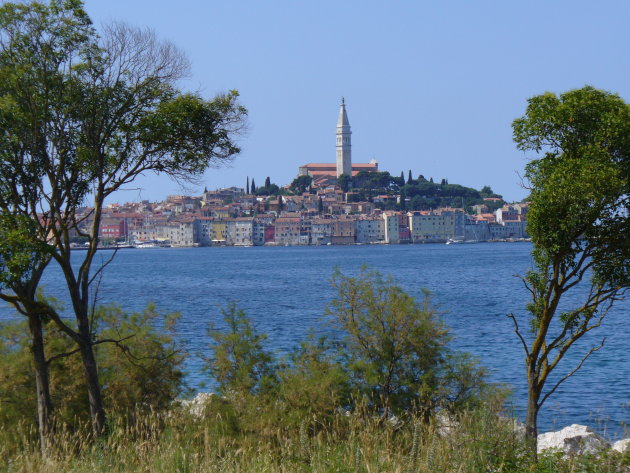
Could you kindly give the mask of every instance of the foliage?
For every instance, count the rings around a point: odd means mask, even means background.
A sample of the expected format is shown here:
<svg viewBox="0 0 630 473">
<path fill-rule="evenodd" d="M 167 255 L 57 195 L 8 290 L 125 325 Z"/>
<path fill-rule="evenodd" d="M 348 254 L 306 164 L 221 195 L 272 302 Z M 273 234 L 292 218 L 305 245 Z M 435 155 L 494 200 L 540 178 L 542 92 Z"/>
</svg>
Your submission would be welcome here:
<svg viewBox="0 0 630 473">
<path fill-rule="evenodd" d="M 104 27 L 100 35 L 96 33 L 79 0 L 53 1 L 47 6 L 36 2 L 25 4 L 4 3 L 0 9 L 0 120 L 3 132 L 0 142 L 0 213 L 29 217 L 36 227 L 39 238 L 47 241 L 55 250 L 48 253 L 61 267 L 72 301 L 77 326 L 72 326 L 56 314 L 50 313 L 54 323 L 80 346 L 95 433 L 104 432 L 105 420 L 94 353 L 94 330 L 91 320 L 91 283 L 95 280 L 92 265 L 99 242 L 98 231 L 105 199 L 141 174 L 148 172 L 165 173 L 177 179 L 192 179 L 202 175 L 206 168 L 228 162 L 240 150 L 233 139 L 242 128 L 247 111 L 238 102 L 238 92 L 231 91 L 208 100 L 196 94 L 183 92 L 176 87 L 188 69 L 188 61 L 172 44 L 159 42 L 151 31 L 135 29 L 120 23 Z M 81 264 L 73 266 L 70 235 L 76 232 L 88 240 Z M 93 203 L 90 226 L 77 219 L 76 211 L 90 198 Z M 32 300 L 17 294 L 20 300 L 13 304 L 32 304 Z"/>
<path fill-rule="evenodd" d="M 36 237 L 36 225 L 29 217 L 22 215 L 16 215 L 2 212 L 0 216 L 0 289 L 7 287 L 25 286 L 31 278 L 34 271 L 50 259 L 50 247 Z"/>
<path fill-rule="evenodd" d="M 312 182 L 312 177 L 308 175 L 302 175 L 294 179 L 291 184 L 290 187 L 293 192 L 297 194 L 301 194 L 309 190 Z"/>
<path fill-rule="evenodd" d="M 337 179 L 337 184 L 343 192 L 349 192 L 352 186 L 352 177 L 346 174 L 341 174 Z"/>
<path fill-rule="evenodd" d="M 425 423 L 412 416 L 395 426 L 379 422 L 371 416 L 350 415 L 340 412 L 334 414 L 330 423 L 315 432 L 306 427 L 288 432 L 279 425 L 266 433 L 235 430 L 229 403 L 216 401 L 210 403 L 204 417 L 200 419 L 179 409 L 167 415 L 144 413 L 131 422 L 112 416 L 110 435 L 95 444 L 80 443 L 71 432 L 61 432 L 56 454 L 46 459 L 32 452 L 36 449 L 28 429 L 20 425 L 14 430 L 0 432 L 0 456 L 4 459 L 0 471 L 16 473 L 52 473 L 71 471 L 75 473 L 128 473 L 217 472 L 322 473 L 327 472 L 465 472 L 528 473 L 572 473 L 577 472 L 618 473 L 627 471 L 630 466 L 630 456 L 611 452 L 596 456 L 583 456 L 567 458 L 552 454 L 543 455 L 537 465 L 523 454 L 525 445 L 515 433 L 511 420 L 500 417 L 491 405 L 465 413 L 444 433 L 444 427 L 436 421 Z"/>
<path fill-rule="evenodd" d="M 340 406 L 347 405 L 349 398 L 348 374 L 345 369 L 333 355 L 329 341 L 324 336 L 316 340 L 312 332 L 308 339 L 300 344 L 299 348 L 293 351 L 288 360 L 278 371 L 278 384 L 275 391 L 277 398 L 282 401 L 281 412 L 284 424 L 295 427 L 316 417 L 320 419 L 320 423 L 326 419 L 330 419 Z"/>
<path fill-rule="evenodd" d="M 238 308 L 235 303 L 230 303 L 227 308 L 220 310 L 227 328 L 224 333 L 211 324 L 208 332 L 212 340 L 210 347 L 213 355 L 206 358 L 206 369 L 217 382 L 221 393 L 246 394 L 264 393 L 269 390 L 274 381 L 274 366 L 272 356 L 262 347 L 267 335 L 257 333 L 243 310 Z"/>
<path fill-rule="evenodd" d="M 95 314 L 96 333 L 100 340 L 111 340 L 97 345 L 96 356 L 101 369 L 99 373 L 103 387 L 103 395 L 106 406 L 118 414 L 137 413 L 143 410 L 163 410 L 169 407 L 173 399 L 181 393 L 183 384 L 183 373 L 181 369 L 184 355 L 175 344 L 172 334 L 179 314 L 160 315 L 151 304 L 142 312 L 129 314 L 114 306 L 99 307 Z M 3 429 L 14 428 L 21 419 L 35 422 L 35 391 L 29 343 L 23 321 L 9 321 L 0 324 L 0 403 L 12 407 L 0 409 L 0 423 Z M 76 427 L 88 419 L 84 382 L 81 372 L 83 368 L 73 342 L 53 324 L 49 322 L 46 326 L 45 338 L 52 396 L 56 411 L 55 419 L 59 422 Z"/>
<path fill-rule="evenodd" d="M 429 415 L 439 407 L 449 407 L 450 402 L 466 403 L 471 402 L 480 395 L 485 385 L 483 373 L 471 363 L 458 365 L 446 346 L 450 338 L 448 332 L 430 303 L 429 295 L 425 292 L 423 301 L 420 305 L 397 285 L 391 277 L 385 278 L 378 273 L 363 268 L 357 277 L 347 277 L 337 271 L 333 276 L 332 283 L 338 294 L 326 311 L 336 325 L 346 334 L 340 345 L 340 352 L 352 377 L 353 388 L 367 396 L 371 404 L 384 413 L 417 410 Z M 464 388 L 464 382 L 473 380 L 472 384 Z"/>
<path fill-rule="evenodd" d="M 588 87 L 557 95 L 548 93 L 530 98 L 525 115 L 513 122 L 514 139 L 519 149 L 543 154 L 526 165 L 526 177 L 531 187 L 528 230 L 533 242 L 533 269 L 525 275 L 524 282 L 533 297 L 528 305 L 533 338 L 529 344 L 521 334 L 515 317 L 511 315 L 526 354 L 529 400 L 527 419 L 528 434 L 535 444 L 537 412 L 548 397 L 581 366 L 584 360 L 603 345 L 592 347 L 576 367 L 544 392 L 549 376 L 573 344 L 600 324 L 614 303 L 622 298 L 630 283 L 630 124 L 630 108 L 618 95 Z"/>
</svg>

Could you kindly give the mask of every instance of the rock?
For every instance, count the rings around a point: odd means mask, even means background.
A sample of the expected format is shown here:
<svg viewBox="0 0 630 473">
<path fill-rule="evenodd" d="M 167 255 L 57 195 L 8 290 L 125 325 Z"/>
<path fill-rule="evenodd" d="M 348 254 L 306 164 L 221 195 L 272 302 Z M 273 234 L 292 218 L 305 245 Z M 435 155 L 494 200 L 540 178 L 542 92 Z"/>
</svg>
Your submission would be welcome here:
<svg viewBox="0 0 630 473">
<path fill-rule="evenodd" d="M 193 399 L 181 401 L 181 406 L 185 409 L 187 409 L 190 414 L 196 417 L 203 417 L 205 407 L 207 404 L 215 395 L 214 393 L 209 393 L 199 392 Z"/>
<path fill-rule="evenodd" d="M 628 439 L 623 439 L 616 442 L 612 445 L 612 450 L 618 451 L 619 452 L 623 454 L 630 451 L 630 438 L 626 438 Z"/>
<path fill-rule="evenodd" d="M 550 449 L 556 449 L 563 452 L 567 455 L 595 454 L 604 449 L 610 448 L 610 443 L 602 437 L 597 434 L 589 427 L 577 424 L 574 424 L 556 432 L 550 432 L 538 435 L 538 452 L 540 453 L 545 450 Z"/>
<path fill-rule="evenodd" d="M 459 429 L 460 425 L 453 417 L 446 412 L 440 410 L 435 416 L 435 424 L 438 435 L 444 437 L 454 433 Z"/>
</svg>

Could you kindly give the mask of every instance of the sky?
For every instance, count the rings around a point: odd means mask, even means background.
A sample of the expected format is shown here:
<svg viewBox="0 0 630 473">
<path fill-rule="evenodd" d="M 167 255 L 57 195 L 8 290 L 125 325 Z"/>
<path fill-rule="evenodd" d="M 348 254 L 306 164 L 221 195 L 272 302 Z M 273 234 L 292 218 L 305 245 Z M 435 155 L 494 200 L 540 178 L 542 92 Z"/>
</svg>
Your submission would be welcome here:
<svg viewBox="0 0 630 473">
<path fill-rule="evenodd" d="M 512 139 L 511 121 L 524 114 L 528 98 L 549 91 L 557 93 L 589 85 L 616 93 L 630 102 L 630 1 L 624 0 L 488 1 L 484 0 L 412 1 L 186 0 L 86 0 L 85 7 L 96 26 L 116 20 L 155 31 L 159 38 L 176 44 L 192 62 L 191 76 L 182 84 L 183 89 L 199 91 L 207 98 L 232 89 L 239 90 L 241 103 L 249 110 L 247 131 L 238 141 L 242 151 L 228 167 L 208 170 L 199 185 L 184 187 L 166 178 L 147 174 L 128 189 L 113 196 L 115 201 L 162 200 L 169 194 L 191 193 L 231 186 L 245 187 L 247 176 L 261 186 L 268 175 L 278 185 L 289 184 L 296 176 L 300 165 L 312 162 L 335 162 L 335 131 L 340 102 L 343 96 L 352 130 L 352 162 L 379 161 L 379 169 L 397 176 L 403 172 L 476 188 L 488 185 L 508 201 L 519 201 L 528 194 L 520 179 L 526 162 L 536 156 L 517 151 Z"/>
</svg>

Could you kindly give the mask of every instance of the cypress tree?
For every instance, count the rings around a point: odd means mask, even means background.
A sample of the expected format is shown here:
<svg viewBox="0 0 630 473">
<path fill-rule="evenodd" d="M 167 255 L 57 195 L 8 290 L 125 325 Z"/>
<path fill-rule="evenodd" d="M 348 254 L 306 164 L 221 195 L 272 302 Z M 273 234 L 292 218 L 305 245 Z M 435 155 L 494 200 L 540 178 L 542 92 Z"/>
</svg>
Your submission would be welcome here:
<svg viewBox="0 0 630 473">
<path fill-rule="evenodd" d="M 270 177 L 267 177 L 265 181 L 265 187 L 268 188 L 272 185 L 271 184 Z"/>
<path fill-rule="evenodd" d="M 253 177 L 251 183 L 251 187 L 250 189 L 252 194 L 255 194 L 256 190 L 255 181 Z"/>
<path fill-rule="evenodd" d="M 246 188 L 246 195 L 249 195 L 250 193 L 249 177 L 247 175 Z"/>
<path fill-rule="evenodd" d="M 404 186 L 405 184 L 404 172 L 402 170 L 400 176 L 401 186 Z"/>
<path fill-rule="evenodd" d="M 408 177 L 407 182 L 409 185 L 412 181 L 413 179 L 412 177 L 412 173 L 410 169 L 408 172 Z"/>
</svg>

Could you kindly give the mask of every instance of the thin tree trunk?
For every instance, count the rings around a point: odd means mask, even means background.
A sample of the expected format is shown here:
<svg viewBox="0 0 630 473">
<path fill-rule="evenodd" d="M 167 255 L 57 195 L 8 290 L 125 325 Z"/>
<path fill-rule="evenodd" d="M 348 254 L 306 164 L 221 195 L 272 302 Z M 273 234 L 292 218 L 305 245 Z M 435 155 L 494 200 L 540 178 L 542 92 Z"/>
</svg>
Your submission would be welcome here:
<svg viewBox="0 0 630 473">
<path fill-rule="evenodd" d="M 537 385 L 537 380 L 534 371 L 528 368 L 528 400 L 525 426 L 526 430 L 526 442 L 532 458 L 537 462 L 537 418 L 540 407 L 538 403 L 540 396 L 540 390 Z"/>
<path fill-rule="evenodd" d="M 80 351 L 83 363 L 84 373 L 88 394 L 92 426 L 92 430 L 95 436 L 99 436 L 105 433 L 105 412 L 103 404 L 96 361 L 94 355 L 93 346 L 90 339 L 83 339 L 80 345 Z"/>
<path fill-rule="evenodd" d="M 40 315 L 29 315 L 29 328 L 31 336 L 31 348 L 35 369 L 36 393 L 37 400 L 38 420 L 40 442 L 41 454 L 46 457 L 50 444 L 52 405 L 48 372 L 48 368 L 45 356 L 42 323 Z"/>
</svg>

